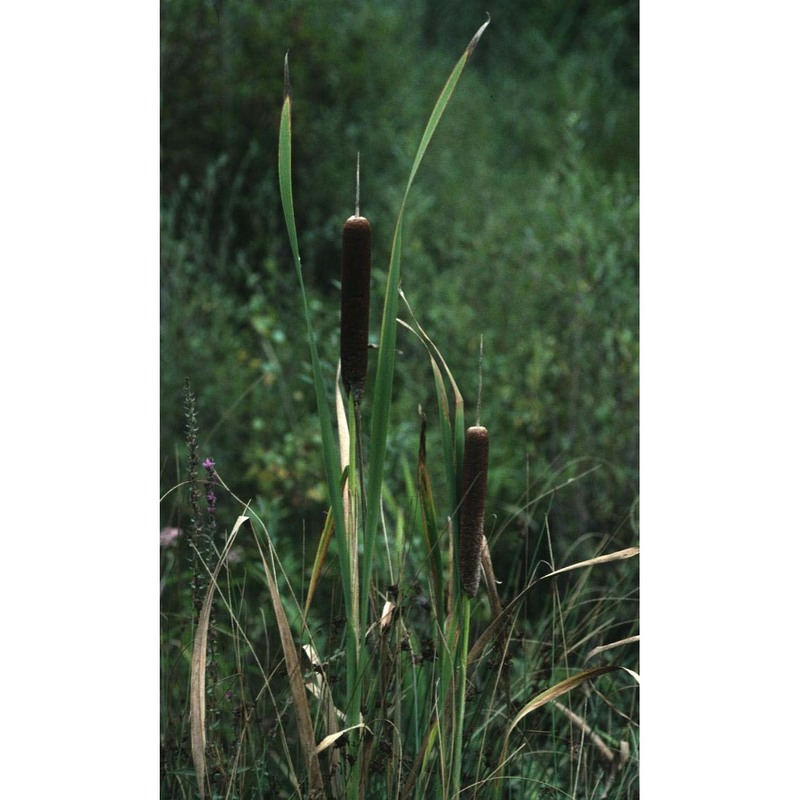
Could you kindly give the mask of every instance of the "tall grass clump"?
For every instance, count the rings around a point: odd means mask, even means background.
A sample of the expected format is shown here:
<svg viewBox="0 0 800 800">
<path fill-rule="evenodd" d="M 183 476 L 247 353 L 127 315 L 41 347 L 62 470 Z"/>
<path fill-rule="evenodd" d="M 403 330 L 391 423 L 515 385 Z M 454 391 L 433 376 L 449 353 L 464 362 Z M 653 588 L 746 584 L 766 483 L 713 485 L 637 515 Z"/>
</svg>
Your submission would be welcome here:
<svg viewBox="0 0 800 800">
<path fill-rule="evenodd" d="M 595 554 L 569 564 L 556 563 L 548 533 L 549 561 L 526 562 L 523 589 L 504 598 L 491 559 L 508 534 L 491 505 L 488 427 L 465 424 L 464 398 L 446 358 L 415 315 L 409 296 L 416 286 L 412 270 L 401 290 L 407 202 L 426 151 L 489 21 L 475 32 L 446 80 L 421 135 L 397 213 L 389 251 L 374 364 L 369 363 L 372 227 L 361 211 L 358 187 L 355 211 L 342 228 L 339 369 L 333 371 L 331 341 L 319 336 L 318 308 L 308 298 L 293 189 L 293 98 L 288 55 L 284 63 L 284 99 L 279 122 L 278 183 L 309 357 L 328 513 L 317 532 L 309 570 L 293 562 L 286 531 L 277 536 L 254 507 L 225 484 L 222 467 L 207 457 L 206 552 L 189 540 L 195 616 L 181 623 L 176 609 L 165 610 L 164 660 L 169 666 L 162 691 L 170 710 L 162 719 L 162 797 L 390 798 L 521 797 L 628 797 L 636 787 L 637 709 L 635 586 L 622 566 L 639 548 L 611 549 L 611 536 L 580 542 Z M 420 405 L 417 446 L 391 440 L 399 331 L 429 371 L 435 424 Z M 198 472 L 200 427 L 193 411 L 187 473 L 177 484 L 189 492 L 193 521 L 199 514 Z M 398 446 L 402 491 L 386 478 Z M 561 486 L 535 491 L 525 507 L 551 499 Z M 597 592 L 590 577 L 604 569 L 608 591 Z M 175 569 L 164 580 L 177 587 L 190 576 Z M 231 524 L 225 536 L 218 528 L 223 506 Z M 531 597 L 537 597 L 542 614 L 529 615 Z M 493 441 L 509 434 L 493 426 Z"/>
</svg>

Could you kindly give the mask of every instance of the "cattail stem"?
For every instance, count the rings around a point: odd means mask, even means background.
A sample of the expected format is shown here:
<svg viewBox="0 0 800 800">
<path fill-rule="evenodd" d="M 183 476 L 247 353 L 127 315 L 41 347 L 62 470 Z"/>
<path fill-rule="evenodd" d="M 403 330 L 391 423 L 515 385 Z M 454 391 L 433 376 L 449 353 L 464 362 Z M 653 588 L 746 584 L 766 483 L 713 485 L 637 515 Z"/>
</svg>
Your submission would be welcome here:
<svg viewBox="0 0 800 800">
<path fill-rule="evenodd" d="M 357 151 L 356 183 L 355 212 L 355 217 L 360 217 L 360 151 Z"/>
<path fill-rule="evenodd" d="M 459 530 L 459 569 L 463 588 L 468 597 L 475 597 L 479 581 L 483 535 L 488 469 L 489 437 L 487 428 L 481 426 L 472 426 L 467 431 L 465 440 L 460 523 Z"/>
<path fill-rule="evenodd" d="M 481 401 L 482 399 L 482 379 L 483 357 L 483 336 L 481 333 L 480 340 L 478 376 L 478 393 L 476 419 L 476 426 L 480 426 Z"/>
<path fill-rule="evenodd" d="M 344 223 L 343 234 L 341 285 L 341 327 L 340 350 L 342 379 L 346 392 L 353 395 L 355 402 L 359 404 L 365 388 L 368 363 L 369 306 L 371 258 L 371 228 L 367 219 L 360 216 L 352 216 Z"/>
</svg>

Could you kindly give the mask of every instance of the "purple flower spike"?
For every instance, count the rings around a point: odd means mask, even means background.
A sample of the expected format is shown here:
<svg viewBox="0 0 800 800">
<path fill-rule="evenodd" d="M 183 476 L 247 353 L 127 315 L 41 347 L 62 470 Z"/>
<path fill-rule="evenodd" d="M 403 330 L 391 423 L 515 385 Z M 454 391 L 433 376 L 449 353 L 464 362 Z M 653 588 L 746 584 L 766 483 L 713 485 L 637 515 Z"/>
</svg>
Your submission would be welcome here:
<svg viewBox="0 0 800 800">
<path fill-rule="evenodd" d="M 209 473 L 213 472 L 215 468 L 215 463 L 213 459 L 209 457 L 205 459 L 202 465 Z"/>
</svg>

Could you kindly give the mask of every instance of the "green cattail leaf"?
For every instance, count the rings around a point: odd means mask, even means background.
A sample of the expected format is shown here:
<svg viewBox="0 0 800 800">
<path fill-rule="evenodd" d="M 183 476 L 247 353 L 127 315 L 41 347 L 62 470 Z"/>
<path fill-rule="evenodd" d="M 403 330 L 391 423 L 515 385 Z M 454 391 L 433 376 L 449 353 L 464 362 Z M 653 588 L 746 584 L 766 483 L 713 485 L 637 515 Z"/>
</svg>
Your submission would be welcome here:
<svg viewBox="0 0 800 800">
<path fill-rule="evenodd" d="M 326 394 L 302 273 L 294 212 L 291 177 L 291 93 L 286 91 L 280 120 L 278 164 L 280 194 L 295 267 L 300 288 L 310 350 L 314 384 L 322 441 L 326 480 L 334 523 L 334 534 L 337 539 L 342 589 L 347 620 L 346 633 L 348 716 L 349 724 L 359 723 L 361 685 L 358 674 L 359 630 L 358 600 L 353 591 L 355 575 L 351 565 L 343 497 L 339 483 L 340 470 L 339 453 Z M 286 84 L 288 88 L 288 55 L 285 70 Z M 365 602 L 362 618 L 367 615 Z"/>
<path fill-rule="evenodd" d="M 477 31 L 451 73 L 438 98 L 422 136 L 409 178 L 406 191 L 407 196 L 422 160 L 442 116 L 445 111 L 463 71 L 485 29 L 490 24 L 490 19 L 488 19 Z"/>
<path fill-rule="evenodd" d="M 461 453 L 463 453 L 463 399 L 457 384 L 444 358 L 417 319 L 405 294 L 400 289 L 400 296 L 407 308 L 416 327 L 414 328 L 401 321 L 402 325 L 413 332 L 428 350 L 437 391 L 437 402 L 439 407 L 443 454 L 443 462 L 446 468 L 445 473 L 449 504 L 449 516 L 454 517 L 458 502 L 458 490 L 461 467 Z M 455 411 L 462 427 L 457 430 L 461 433 L 459 456 L 456 461 L 456 441 L 451 421 L 449 401 L 442 374 L 438 365 L 439 361 L 448 377 L 453 394 Z"/>
<path fill-rule="evenodd" d="M 291 147 L 292 132 L 291 121 L 291 91 L 286 91 L 281 115 L 279 135 L 278 172 L 280 194 L 289 240 L 301 293 L 311 356 L 315 393 L 321 430 L 326 478 L 336 534 L 340 539 L 341 567 L 343 575 L 343 585 L 348 613 L 352 606 L 350 573 L 345 536 L 345 521 L 342 495 L 339 486 L 339 453 L 326 394 L 303 278 L 294 211 L 291 175 L 292 164 Z M 285 64 L 285 85 L 289 86 L 288 55 Z"/>
<path fill-rule="evenodd" d="M 305 617 L 307 618 L 312 602 L 322 571 L 327 554 L 334 529 L 333 514 L 329 513 L 326 520 L 317 550 L 309 582 L 304 610 Z"/>
<path fill-rule="evenodd" d="M 279 188 L 287 231 L 296 269 L 300 271 L 300 264 L 299 249 L 294 211 L 291 177 L 291 154 L 292 138 L 291 115 L 291 94 L 287 92 L 284 99 L 281 116 L 279 134 Z M 288 81 L 288 54 L 287 56 L 284 79 Z"/>
<path fill-rule="evenodd" d="M 395 231 L 391 254 L 386 296 L 380 338 L 375 380 L 373 414 L 371 419 L 368 476 L 366 487 L 367 497 L 367 514 L 365 529 L 361 613 L 361 618 L 366 619 L 368 606 L 371 569 L 381 505 L 385 454 L 389 423 L 395 356 L 399 278 L 400 274 L 399 264 L 402 247 L 402 214 Z"/>
<path fill-rule="evenodd" d="M 417 471 L 417 482 L 423 532 L 425 536 L 428 552 L 431 560 L 435 601 L 439 619 L 443 619 L 445 604 L 443 578 L 443 569 L 434 502 L 429 475 L 427 470 L 426 445 L 426 417 L 421 413 L 421 421 Z"/>
<path fill-rule="evenodd" d="M 439 412 L 440 430 L 442 439 L 441 444 L 445 469 L 445 478 L 448 491 L 449 508 L 448 508 L 449 516 L 453 517 L 458 503 L 456 473 L 453 452 L 453 434 L 450 415 L 449 403 L 442 375 L 438 365 L 431 355 L 431 365 L 437 392 L 437 404 Z"/>
<path fill-rule="evenodd" d="M 449 76 L 437 100 L 421 138 L 398 215 L 392 246 L 381 327 L 379 350 L 374 393 L 374 411 L 372 416 L 367 493 L 367 517 L 365 529 L 364 568 L 364 581 L 361 588 L 362 596 L 362 617 L 366 616 L 369 592 L 369 579 L 380 513 L 380 504 L 388 430 L 389 411 L 393 384 L 397 327 L 398 292 L 400 283 L 400 268 L 404 211 L 408 196 L 419 167 L 441 118 L 450 100 L 467 63 L 490 20 L 486 21 L 478 30 Z"/>
</svg>

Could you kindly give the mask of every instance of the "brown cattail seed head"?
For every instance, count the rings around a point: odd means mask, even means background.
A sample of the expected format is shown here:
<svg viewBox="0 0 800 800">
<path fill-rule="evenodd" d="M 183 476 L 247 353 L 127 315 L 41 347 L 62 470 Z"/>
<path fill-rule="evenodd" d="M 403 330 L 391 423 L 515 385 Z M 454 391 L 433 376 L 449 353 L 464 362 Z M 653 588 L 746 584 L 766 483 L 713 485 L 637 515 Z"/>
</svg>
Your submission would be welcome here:
<svg viewBox="0 0 800 800">
<path fill-rule="evenodd" d="M 469 597 L 475 597 L 478 586 L 480 569 L 488 469 L 489 437 L 487 428 L 480 426 L 473 426 L 467 430 L 465 442 L 459 537 L 459 569 L 464 590 Z"/>
<path fill-rule="evenodd" d="M 352 216 L 344 223 L 343 234 L 341 285 L 341 327 L 340 350 L 342 379 L 347 392 L 352 394 L 358 403 L 363 395 L 367 375 L 371 254 L 371 228 L 367 219 L 360 216 Z"/>
</svg>

